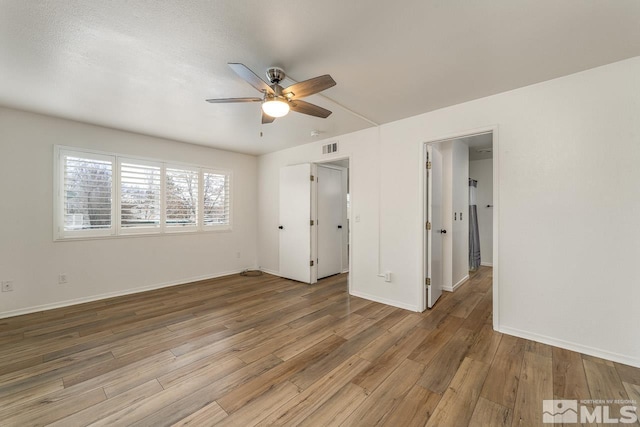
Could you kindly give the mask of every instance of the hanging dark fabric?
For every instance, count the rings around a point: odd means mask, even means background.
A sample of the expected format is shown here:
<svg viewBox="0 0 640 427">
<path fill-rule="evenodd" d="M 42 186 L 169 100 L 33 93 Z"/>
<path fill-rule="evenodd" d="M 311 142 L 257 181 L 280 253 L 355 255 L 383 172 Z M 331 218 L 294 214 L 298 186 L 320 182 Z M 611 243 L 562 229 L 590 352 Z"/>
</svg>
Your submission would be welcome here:
<svg viewBox="0 0 640 427">
<path fill-rule="evenodd" d="M 477 187 L 477 181 L 469 178 L 469 269 L 473 271 L 477 270 L 481 264 L 481 257 L 479 235 L 477 213 L 476 191 Z"/>
</svg>

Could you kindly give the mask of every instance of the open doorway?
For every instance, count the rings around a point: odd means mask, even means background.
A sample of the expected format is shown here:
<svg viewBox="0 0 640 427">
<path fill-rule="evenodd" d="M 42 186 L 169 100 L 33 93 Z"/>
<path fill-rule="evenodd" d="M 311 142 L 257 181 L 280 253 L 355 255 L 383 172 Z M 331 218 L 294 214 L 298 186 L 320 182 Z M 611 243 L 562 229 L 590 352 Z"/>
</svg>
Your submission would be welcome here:
<svg viewBox="0 0 640 427">
<path fill-rule="evenodd" d="M 350 197 L 349 190 L 349 158 L 317 164 L 317 190 L 316 194 L 317 200 L 317 251 L 318 279 L 341 273 L 349 272 Z"/>
<path fill-rule="evenodd" d="M 424 255 L 423 309 L 433 307 L 442 291 L 453 292 L 468 280 L 471 274 L 482 266 L 486 268 L 494 266 L 495 241 L 497 234 L 497 222 L 494 213 L 497 198 L 494 192 L 495 170 L 493 155 L 496 144 L 495 129 L 488 129 L 483 132 L 477 132 L 424 143 L 424 149 L 426 165 L 424 176 Z M 494 308 L 497 303 L 497 278 L 494 278 Z"/>
<path fill-rule="evenodd" d="M 470 228 L 470 271 L 476 271 L 479 266 L 492 267 L 493 261 L 493 135 L 489 133 L 466 138 L 469 151 L 469 164 Z M 474 205 L 476 210 L 475 221 L 471 215 Z M 476 238 L 478 243 L 478 247 L 472 247 Z"/>
</svg>

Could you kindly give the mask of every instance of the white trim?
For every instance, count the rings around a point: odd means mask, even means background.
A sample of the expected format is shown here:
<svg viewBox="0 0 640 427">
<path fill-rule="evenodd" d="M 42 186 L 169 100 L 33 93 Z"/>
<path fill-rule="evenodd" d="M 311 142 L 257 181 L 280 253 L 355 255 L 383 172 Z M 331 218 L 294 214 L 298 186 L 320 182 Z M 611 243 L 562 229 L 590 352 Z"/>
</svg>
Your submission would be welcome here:
<svg viewBox="0 0 640 427">
<path fill-rule="evenodd" d="M 311 163 L 321 164 L 341 160 L 348 160 L 350 166 L 347 168 L 348 180 L 350 188 L 348 192 L 350 196 L 351 213 L 356 212 L 357 202 L 358 198 L 356 193 L 355 196 L 356 203 L 354 203 L 353 180 L 353 176 L 352 172 L 354 167 L 355 162 L 351 153 L 333 153 L 328 157 L 319 159 Z M 348 231 L 348 278 L 347 276 L 348 291 L 351 295 L 352 289 L 352 284 L 355 280 L 352 273 L 353 269 L 352 261 L 353 262 L 354 247 L 353 243 L 355 231 L 357 227 L 353 224 L 355 223 L 350 217 L 349 222 Z M 318 141 L 318 145 L 321 151 L 323 142 Z M 339 140 L 335 140 L 335 142 L 339 142 Z M 324 155 L 320 154 L 321 158 Z"/>
<path fill-rule="evenodd" d="M 173 231 L 169 232 L 141 233 L 136 233 L 105 236 L 85 236 L 71 237 L 62 239 L 54 240 L 54 243 L 73 242 L 79 241 L 100 240 L 118 239 L 129 238 L 170 236 L 189 235 L 196 235 L 200 234 L 202 235 L 220 233 L 229 233 L 234 231 L 230 228 L 221 228 L 189 231 L 179 232 Z"/>
<path fill-rule="evenodd" d="M 263 272 L 274 276 L 281 277 L 282 277 L 278 271 L 268 269 L 260 267 L 258 267 L 259 270 Z"/>
<path fill-rule="evenodd" d="M 160 162 L 154 162 L 137 159 L 130 159 L 123 156 L 117 158 L 117 177 L 116 192 L 114 195 L 114 200 L 116 204 L 116 212 L 118 216 L 116 223 L 116 231 L 115 236 L 141 234 L 159 234 L 163 232 L 161 227 L 163 219 L 162 204 L 163 195 L 165 194 L 163 191 L 163 164 Z M 151 168 L 158 168 L 159 176 L 159 201 L 158 208 L 160 209 L 159 214 L 159 222 L 157 226 L 144 226 L 122 227 L 122 167 L 123 163 L 134 166 L 145 166 Z M 115 197 L 116 194 L 120 197 Z"/>
<path fill-rule="evenodd" d="M 492 238 L 493 250 L 493 277 L 492 282 L 493 302 L 492 313 L 494 330 L 500 329 L 500 307 L 499 268 L 499 232 L 500 202 L 499 198 L 500 188 L 500 160 L 499 137 L 499 129 L 496 124 L 492 130 L 493 160 L 493 203 L 494 207 L 493 212 L 493 234 Z"/>
<path fill-rule="evenodd" d="M 350 295 L 376 302 L 415 312 L 419 312 L 419 307 L 416 305 L 408 304 L 385 298 L 382 298 L 362 292 L 351 290 Z"/>
<path fill-rule="evenodd" d="M 171 233 L 187 233 L 195 231 L 202 231 L 202 226 L 201 206 L 204 202 L 201 198 L 204 192 L 201 190 L 202 184 L 202 168 L 188 166 L 174 165 L 173 163 L 165 162 L 164 174 L 165 186 L 165 190 L 166 192 L 166 183 L 168 180 L 168 174 L 173 173 L 181 174 L 184 172 L 190 174 L 189 179 L 193 179 L 195 175 L 197 189 L 196 212 L 195 223 L 185 224 L 187 225 L 169 224 L 166 209 L 164 213 L 164 232 L 168 234 Z M 168 193 L 163 194 L 165 201 L 165 210 L 169 200 Z"/>
<path fill-rule="evenodd" d="M 420 148 L 420 153 L 423 153 L 424 147 L 428 144 L 488 133 L 492 133 L 493 153 L 493 253 L 494 267 L 492 288 L 493 296 L 493 330 L 499 330 L 500 307 L 499 270 L 498 266 L 499 258 L 499 192 L 500 188 L 499 183 L 500 160 L 499 153 L 499 128 L 497 124 L 446 135 L 436 138 L 431 138 L 419 142 Z M 423 156 L 417 156 L 420 180 L 419 185 L 418 209 L 422 209 L 423 215 L 419 216 L 421 220 L 417 229 L 422 231 L 423 238 L 419 250 L 422 261 L 419 267 L 421 274 L 417 289 L 420 300 L 417 304 L 421 311 L 426 310 L 426 288 L 424 284 L 427 273 L 425 265 L 426 256 L 425 241 L 426 237 L 425 226 L 425 187 L 424 189 L 426 171 Z"/>
<path fill-rule="evenodd" d="M 485 262 L 481 262 L 481 266 L 492 267 L 493 267 L 493 264 L 491 263 Z"/>
<path fill-rule="evenodd" d="M 420 225 L 422 241 L 420 250 L 421 256 L 421 260 L 418 266 L 420 273 L 420 280 L 418 296 L 419 301 L 418 305 L 420 312 L 427 310 L 428 306 L 427 300 L 428 294 L 428 289 L 426 284 L 426 280 L 430 275 L 428 262 L 429 251 L 428 246 L 429 242 L 428 233 L 426 229 L 426 222 L 429 220 L 428 215 L 428 199 L 427 195 L 428 187 L 428 172 L 426 169 L 426 161 L 428 161 L 428 149 L 427 144 L 420 142 L 420 155 L 418 157 L 420 172 L 418 206 L 418 212 L 423 212 L 420 216 Z"/>
<path fill-rule="evenodd" d="M 467 274 L 466 276 L 461 279 L 461 280 L 451 287 L 446 286 L 443 286 L 443 290 L 451 292 L 455 292 L 454 291 L 468 280 L 470 276 Z"/>
<path fill-rule="evenodd" d="M 347 200 L 348 193 L 349 167 L 338 166 L 330 164 L 316 163 L 317 168 L 322 168 L 340 172 L 341 201 L 341 209 L 340 207 L 342 230 L 340 240 L 340 268 L 339 275 L 348 271 L 348 264 L 345 268 L 344 257 L 346 251 L 347 253 L 347 259 L 349 259 L 349 244 L 348 240 L 349 232 L 349 224 Z M 316 238 L 319 243 L 319 226 L 316 230 Z M 316 200 L 316 215 L 318 215 L 319 204 Z M 316 181 L 316 191 L 318 194 L 319 178 Z M 316 172 L 319 177 L 320 173 L 318 169 Z M 346 245 L 344 244 L 346 236 Z M 318 198 L 316 193 L 316 199 Z"/>
<path fill-rule="evenodd" d="M 265 273 L 279 277 L 282 277 L 278 271 L 267 269 L 265 268 L 257 267 L 257 269 Z M 349 270 L 347 269 L 345 270 L 338 274 L 342 274 L 349 273 Z"/>
<path fill-rule="evenodd" d="M 52 228 L 53 232 L 53 241 L 56 241 L 60 236 L 62 232 L 63 215 L 62 192 L 63 187 L 60 169 L 61 163 L 61 148 L 55 144 L 53 147 L 53 198 L 52 202 L 53 210 L 53 224 Z"/>
<path fill-rule="evenodd" d="M 116 217 L 118 207 L 115 201 L 116 194 L 119 183 L 117 178 L 119 174 L 118 160 L 117 156 L 100 152 L 91 152 L 83 150 L 75 150 L 68 147 L 54 146 L 54 160 L 57 164 L 54 167 L 55 174 L 53 178 L 54 188 L 54 240 L 72 239 L 77 237 L 92 238 L 98 238 L 111 237 L 117 235 L 117 228 L 116 224 L 120 221 Z M 65 230 L 65 189 L 66 157 L 82 157 L 89 159 L 110 163 L 111 167 L 111 208 L 110 227 L 98 229 Z"/>
<path fill-rule="evenodd" d="M 234 188 L 233 173 L 231 169 L 176 162 L 170 162 L 166 160 L 142 157 L 60 145 L 54 145 L 53 164 L 54 175 L 53 184 L 53 222 L 53 242 L 118 238 L 160 236 L 209 232 L 233 231 L 233 198 Z M 60 165 L 65 153 L 84 155 L 111 161 L 112 165 L 112 226 L 107 230 L 90 230 L 64 231 L 64 197 L 63 193 L 64 185 L 64 168 Z M 159 227 L 133 228 L 121 228 L 121 166 L 123 161 L 127 162 L 160 167 L 161 171 L 160 205 L 161 209 Z M 196 221 L 196 225 L 180 226 L 167 225 L 166 216 L 166 179 L 167 169 L 183 170 L 197 173 L 198 183 L 198 205 Z M 229 211 L 228 224 L 204 225 L 204 173 L 213 173 L 227 176 L 229 181 L 228 186 Z"/>
<path fill-rule="evenodd" d="M 640 368 L 640 358 L 632 357 L 609 351 L 572 342 L 520 330 L 514 328 L 504 327 L 496 330 L 501 333 L 546 344 L 553 346 L 558 347 L 596 357 Z"/>
<path fill-rule="evenodd" d="M 237 274 L 245 270 L 244 268 L 209 275 L 205 275 L 182 279 L 177 281 L 165 282 L 119 291 L 84 297 L 26 308 L 0 313 L 0 319 L 43 311 L 66 307 L 116 297 L 140 293 L 162 288 L 186 284 L 199 281 L 212 279 Z"/>
<path fill-rule="evenodd" d="M 227 194 L 229 207 L 228 220 L 228 225 L 205 225 L 204 220 L 204 193 L 202 199 L 202 210 L 203 208 L 202 224 L 201 231 L 210 231 L 233 230 L 233 215 L 234 187 L 235 189 L 233 174 L 232 170 L 213 169 L 209 169 L 202 167 L 201 169 L 202 191 L 204 192 L 204 174 L 206 173 L 222 175 L 226 175 L 228 180 L 227 186 L 228 190 Z"/>
</svg>

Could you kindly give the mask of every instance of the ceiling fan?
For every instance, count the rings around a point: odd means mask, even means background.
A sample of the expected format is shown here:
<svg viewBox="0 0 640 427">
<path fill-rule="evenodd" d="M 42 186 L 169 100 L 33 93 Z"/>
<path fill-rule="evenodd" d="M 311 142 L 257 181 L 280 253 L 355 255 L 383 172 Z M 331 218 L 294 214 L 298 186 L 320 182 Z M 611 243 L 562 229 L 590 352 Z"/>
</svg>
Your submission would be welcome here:
<svg viewBox="0 0 640 427">
<path fill-rule="evenodd" d="M 266 75 L 270 84 L 263 80 L 247 67 L 240 63 L 229 63 L 230 68 L 247 82 L 259 91 L 263 93 L 263 97 L 247 98 L 234 98 L 206 99 L 208 103 L 262 102 L 262 124 L 272 123 L 276 118 L 285 116 L 290 110 L 300 113 L 322 118 L 327 118 L 332 112 L 319 106 L 300 100 L 300 99 L 322 91 L 336 85 L 336 83 L 330 75 L 323 75 L 300 82 L 284 88 L 278 84 L 285 79 L 285 73 L 283 69 L 276 67 L 267 68 Z"/>
</svg>

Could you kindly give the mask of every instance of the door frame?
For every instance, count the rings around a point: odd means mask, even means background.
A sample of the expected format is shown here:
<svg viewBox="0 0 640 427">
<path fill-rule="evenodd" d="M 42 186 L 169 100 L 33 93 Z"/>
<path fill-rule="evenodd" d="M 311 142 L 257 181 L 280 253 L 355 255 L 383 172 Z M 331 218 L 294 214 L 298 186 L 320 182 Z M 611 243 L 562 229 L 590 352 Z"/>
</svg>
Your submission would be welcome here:
<svg viewBox="0 0 640 427">
<path fill-rule="evenodd" d="M 323 163 L 315 163 L 316 167 L 316 177 L 319 177 L 319 168 L 329 169 L 340 172 L 340 183 L 342 190 L 341 197 L 348 194 L 348 189 L 343 186 L 343 179 L 346 178 L 346 182 L 348 182 L 348 168 L 341 167 L 333 164 Z M 347 221 L 346 226 L 343 226 L 340 244 L 340 272 L 337 274 L 341 274 L 349 271 L 349 266 L 344 264 L 344 233 L 346 230 L 348 238 L 349 232 L 349 225 Z M 318 201 L 319 188 L 319 178 L 317 178 L 315 183 L 316 185 L 316 218 L 319 219 L 319 207 L 320 205 Z M 318 220 L 316 229 L 316 242 L 317 252 L 319 252 L 320 228 L 320 224 Z M 343 213 L 347 211 L 346 200 L 346 196 L 342 201 L 340 217 L 344 220 Z M 346 250 L 348 251 L 348 240 Z"/>
<path fill-rule="evenodd" d="M 433 153 L 437 151 L 440 158 L 440 185 L 441 183 L 440 193 L 441 199 L 443 194 L 442 185 L 442 157 L 439 147 L 435 143 L 425 143 L 423 153 L 423 165 L 425 165 L 424 182 L 424 197 L 423 214 L 424 218 L 423 225 L 423 238 L 424 258 L 423 256 L 424 272 L 423 285 L 424 289 L 423 293 L 424 297 L 424 310 L 428 309 L 430 297 L 429 288 L 426 282 L 428 277 L 433 279 L 433 264 L 429 250 L 433 248 L 433 239 L 435 231 L 427 229 L 426 225 L 429 221 L 433 226 L 433 212 L 429 212 L 430 201 L 434 200 L 428 189 L 434 189 L 433 184 L 429 185 L 429 170 L 431 170 L 431 177 L 433 182 L 433 169 L 426 168 L 428 164 L 434 161 L 433 157 Z M 441 262 L 440 288 L 440 294 L 436 300 L 439 298 L 443 291 L 442 284 L 443 274 Z M 444 228 L 444 224 L 442 224 L 442 211 L 441 214 L 441 222 L 437 225 Z M 443 247 L 444 240 L 441 236 L 440 249 Z M 429 157 L 429 148 L 431 148 L 432 157 Z M 431 243 L 429 240 L 429 232 L 431 232 Z M 442 250 L 441 252 L 441 260 L 442 262 Z M 432 308 L 435 302 L 433 302 Z"/>
<path fill-rule="evenodd" d="M 419 208 L 423 213 L 419 216 L 420 220 L 419 229 L 422 235 L 420 271 L 420 279 L 418 296 L 419 302 L 418 307 L 421 312 L 426 311 L 426 293 L 425 278 L 427 274 L 426 267 L 426 259 L 427 236 L 425 224 L 427 220 L 426 203 L 426 188 L 427 170 L 424 161 L 426 157 L 426 147 L 433 144 L 486 133 L 492 132 L 493 156 L 493 280 L 492 288 L 493 296 L 493 330 L 499 330 L 500 309 L 499 264 L 499 216 L 500 212 L 499 195 L 499 173 L 500 169 L 499 130 L 498 125 L 493 125 L 445 135 L 420 142 L 419 171 Z"/>
<path fill-rule="evenodd" d="M 348 192 L 351 206 L 351 212 L 353 212 L 354 198 L 352 180 L 353 157 L 349 154 L 346 155 L 338 155 L 333 157 L 309 161 L 313 164 L 320 165 L 324 167 L 331 167 L 325 163 L 329 163 L 341 160 L 348 160 L 349 166 L 347 169 L 347 179 L 349 183 L 349 188 Z M 350 217 L 347 230 L 348 234 L 348 243 L 347 247 L 348 253 L 348 270 L 347 274 L 348 290 L 349 294 L 351 294 L 353 278 L 353 254 L 354 250 L 353 245 L 353 238 L 355 230 L 352 219 Z"/>
</svg>

